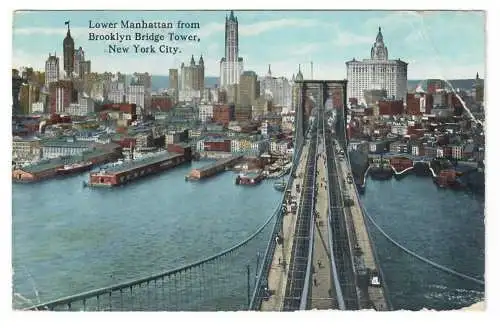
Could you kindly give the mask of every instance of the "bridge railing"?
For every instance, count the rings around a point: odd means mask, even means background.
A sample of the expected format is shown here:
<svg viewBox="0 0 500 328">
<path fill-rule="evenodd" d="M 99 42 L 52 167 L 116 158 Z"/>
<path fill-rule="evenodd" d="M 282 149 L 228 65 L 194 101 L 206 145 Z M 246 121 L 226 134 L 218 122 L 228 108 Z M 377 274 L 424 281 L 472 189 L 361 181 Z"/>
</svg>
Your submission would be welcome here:
<svg viewBox="0 0 500 328">
<path fill-rule="evenodd" d="M 268 242 L 262 263 L 256 281 L 255 287 L 250 301 L 249 310 L 259 310 L 261 306 L 262 301 L 265 297 L 264 293 L 267 286 L 267 278 L 269 274 L 272 262 L 276 247 L 276 241 L 275 237 L 281 229 L 283 221 L 284 215 L 282 210 L 282 206 L 285 202 L 285 193 L 284 193 L 280 200 L 279 209 L 278 213 L 276 215 L 276 219 L 272 233 Z M 286 185 L 286 191 L 292 188 L 294 179 L 303 150 L 303 144 L 296 141 L 293 162 L 289 178 Z M 296 137 L 297 135 L 297 129 L 296 131 Z"/>
</svg>

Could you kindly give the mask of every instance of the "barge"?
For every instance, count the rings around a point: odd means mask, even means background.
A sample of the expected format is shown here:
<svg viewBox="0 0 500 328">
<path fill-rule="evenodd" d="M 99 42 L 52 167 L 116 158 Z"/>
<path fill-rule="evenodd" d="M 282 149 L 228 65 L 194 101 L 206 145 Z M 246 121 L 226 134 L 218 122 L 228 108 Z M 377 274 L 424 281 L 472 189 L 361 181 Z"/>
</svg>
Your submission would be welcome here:
<svg viewBox="0 0 500 328">
<path fill-rule="evenodd" d="M 126 161 L 114 166 L 94 172 L 91 171 L 88 186 L 93 187 L 113 187 L 122 185 L 151 175 L 163 172 L 187 162 L 191 161 L 191 149 L 188 145 L 187 147 L 180 147 L 184 153 L 166 151 L 162 151 L 157 153 L 153 153 L 140 159 Z"/>
<path fill-rule="evenodd" d="M 258 184 L 263 180 L 266 178 L 262 172 L 256 172 L 258 173 L 239 174 L 236 178 L 235 183 L 238 185 L 254 185 Z"/>
<path fill-rule="evenodd" d="M 201 168 L 197 168 L 192 170 L 189 175 L 186 176 L 186 181 L 193 180 L 199 180 L 213 176 L 225 170 L 230 167 L 236 162 L 240 160 L 244 156 L 239 155 L 237 156 L 232 156 L 228 158 L 221 159 L 213 163 L 208 165 Z"/>
</svg>

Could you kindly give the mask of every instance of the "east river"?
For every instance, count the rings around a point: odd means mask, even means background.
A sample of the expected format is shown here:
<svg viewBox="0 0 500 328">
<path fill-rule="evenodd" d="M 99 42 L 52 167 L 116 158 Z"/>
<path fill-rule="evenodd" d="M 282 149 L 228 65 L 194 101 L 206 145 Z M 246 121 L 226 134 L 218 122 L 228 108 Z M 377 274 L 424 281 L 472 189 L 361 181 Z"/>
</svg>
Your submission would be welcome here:
<svg viewBox="0 0 500 328">
<path fill-rule="evenodd" d="M 82 188 L 82 182 L 89 174 L 31 184 L 13 185 L 13 233 L 14 307 L 27 306 L 21 299 L 29 299 L 34 302 L 47 301 L 66 296 L 175 268 L 213 254 L 234 245 L 251 234 L 274 212 L 281 196 L 268 181 L 252 188 L 234 185 L 234 172 L 225 172 L 213 178 L 195 183 L 183 181 L 191 168 L 189 164 L 162 174 L 111 190 Z M 427 178 L 411 175 L 400 181 L 367 181 L 366 192 L 361 198 L 374 219 L 389 235 L 408 248 L 436 262 L 480 279 L 484 279 L 484 197 L 450 190 L 440 190 Z M 372 231 L 393 306 L 397 309 L 417 309 L 424 308 L 445 309 L 458 308 L 475 302 L 484 297 L 484 288 L 441 272 L 411 257 L 391 244 L 378 232 Z M 191 164 L 198 167 L 207 163 L 199 162 Z"/>
</svg>

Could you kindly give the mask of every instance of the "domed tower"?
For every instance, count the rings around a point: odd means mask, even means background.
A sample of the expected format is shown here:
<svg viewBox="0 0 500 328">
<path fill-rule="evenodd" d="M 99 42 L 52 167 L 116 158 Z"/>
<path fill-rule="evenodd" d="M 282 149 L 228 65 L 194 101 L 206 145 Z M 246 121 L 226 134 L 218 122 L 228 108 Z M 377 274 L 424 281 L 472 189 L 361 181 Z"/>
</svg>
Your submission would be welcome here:
<svg viewBox="0 0 500 328">
<path fill-rule="evenodd" d="M 69 21 L 65 22 L 65 23 L 68 27 L 67 34 L 64 40 L 63 41 L 63 49 L 64 65 L 64 69 L 68 77 L 71 77 L 74 70 L 74 41 L 70 33 L 70 28 Z"/>
<path fill-rule="evenodd" d="M 387 48 L 384 43 L 383 36 L 381 32 L 381 27 L 379 27 L 379 29 L 378 33 L 376 37 L 376 40 L 371 50 L 371 59 L 374 60 L 383 60 L 387 61 L 388 59 L 388 52 Z"/>
</svg>

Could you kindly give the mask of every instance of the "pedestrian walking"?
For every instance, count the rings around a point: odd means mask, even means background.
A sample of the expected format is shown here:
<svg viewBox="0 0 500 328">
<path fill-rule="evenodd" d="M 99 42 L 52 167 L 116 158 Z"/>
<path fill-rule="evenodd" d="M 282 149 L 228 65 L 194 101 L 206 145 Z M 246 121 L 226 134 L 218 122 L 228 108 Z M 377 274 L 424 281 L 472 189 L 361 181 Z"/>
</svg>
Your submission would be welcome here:
<svg viewBox="0 0 500 328">
<path fill-rule="evenodd" d="M 314 286 L 317 286 L 317 281 L 315 277 L 313 280 Z"/>
</svg>

